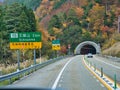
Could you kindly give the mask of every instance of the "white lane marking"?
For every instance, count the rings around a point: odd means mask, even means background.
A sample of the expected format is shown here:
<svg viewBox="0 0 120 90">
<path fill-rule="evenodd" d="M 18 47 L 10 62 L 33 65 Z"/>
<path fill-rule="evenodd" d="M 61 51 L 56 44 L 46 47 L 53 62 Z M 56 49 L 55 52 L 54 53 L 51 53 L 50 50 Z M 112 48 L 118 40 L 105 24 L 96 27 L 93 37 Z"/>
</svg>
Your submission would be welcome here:
<svg viewBox="0 0 120 90">
<path fill-rule="evenodd" d="M 101 84 L 100 83 L 101 87 L 105 87 L 103 86 L 105 85 Z"/>
<path fill-rule="evenodd" d="M 106 63 L 108 62 L 101 61 L 95 57 L 96 60 L 104 63 L 115 68 L 120 69 L 120 67 L 116 66 L 112 64 Z"/>
<path fill-rule="evenodd" d="M 63 72 L 67 66 L 72 60 L 71 58 L 64 66 L 60 72 L 54 83 L 52 87 L 52 90 L 55 90 L 59 81 L 60 78 Z"/>
</svg>

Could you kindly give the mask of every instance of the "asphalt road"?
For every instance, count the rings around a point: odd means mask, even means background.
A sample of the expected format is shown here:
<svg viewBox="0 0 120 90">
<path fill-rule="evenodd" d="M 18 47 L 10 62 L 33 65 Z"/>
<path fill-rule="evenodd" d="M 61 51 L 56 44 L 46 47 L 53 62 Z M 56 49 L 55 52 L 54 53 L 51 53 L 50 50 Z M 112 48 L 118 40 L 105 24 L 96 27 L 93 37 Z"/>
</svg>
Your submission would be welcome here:
<svg viewBox="0 0 120 90">
<path fill-rule="evenodd" d="M 62 60 L 59 61 L 49 65 L 35 72 L 27 77 L 25 77 L 11 85 L 9 86 L 14 87 L 33 87 L 37 88 L 35 87 L 42 88 L 53 88 L 51 89 L 61 88 L 63 90 L 107 90 L 86 68 L 85 67 L 82 60 L 82 56 L 74 56 L 76 57 L 69 58 Z"/>
<path fill-rule="evenodd" d="M 95 64 L 98 70 L 99 69 L 100 71 L 101 67 L 103 68 L 103 72 L 108 76 L 114 80 L 114 76 L 116 73 L 117 78 L 117 82 L 120 83 L 120 63 L 117 63 L 113 61 L 115 60 L 112 61 L 108 59 L 99 57 L 100 56 L 95 56 L 92 58 L 88 58 L 88 60 L 92 62 L 93 66 Z"/>
</svg>

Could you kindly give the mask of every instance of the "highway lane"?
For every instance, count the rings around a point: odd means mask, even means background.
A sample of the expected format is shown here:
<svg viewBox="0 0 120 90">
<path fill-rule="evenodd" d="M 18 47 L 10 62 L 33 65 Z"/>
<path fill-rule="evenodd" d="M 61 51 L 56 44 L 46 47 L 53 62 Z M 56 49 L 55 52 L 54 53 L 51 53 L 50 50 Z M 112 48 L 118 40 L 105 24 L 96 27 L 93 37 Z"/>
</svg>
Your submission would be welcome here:
<svg viewBox="0 0 120 90">
<path fill-rule="evenodd" d="M 26 77 L 25 77 L 20 80 L 16 82 L 11 85 L 7 86 L 10 87 L 25 87 L 40 88 L 51 88 L 54 82 L 54 81 L 58 75 L 58 74 L 62 68 L 66 63 L 69 59 L 69 58 L 65 59 L 64 59 L 51 64 L 44 67 L 40 69 Z"/>
<path fill-rule="evenodd" d="M 111 60 L 109 61 L 110 60 L 106 60 L 106 58 L 102 58 L 98 56 L 94 56 L 93 58 L 88 58 L 88 60 L 92 62 L 93 66 L 95 64 L 98 69 L 100 70 L 101 68 L 102 67 L 105 74 L 114 80 L 114 74 L 116 74 L 117 78 L 117 82 L 120 83 L 120 66 L 119 65 L 114 63 L 115 62 L 111 62 Z"/>
<path fill-rule="evenodd" d="M 86 68 L 85 67 L 82 60 L 82 56 L 74 56 L 76 57 L 69 58 L 62 60 L 59 61 L 49 65 L 35 72 L 29 76 L 22 79 L 18 81 L 11 85 L 9 86 L 12 87 L 33 87 L 37 88 L 35 87 L 42 88 L 52 88 L 55 84 L 56 80 L 58 79 L 57 84 L 56 82 L 56 87 L 54 88 L 60 88 L 64 90 L 107 90 Z M 58 77 L 58 75 L 59 76 L 59 80 Z M 61 76 L 60 74 L 61 71 Z"/>
<path fill-rule="evenodd" d="M 86 69 L 84 65 L 82 60 L 82 56 L 77 56 L 73 58 L 75 59 L 71 61 L 64 71 L 61 77 L 57 86 L 58 87 L 60 87 L 64 89 L 65 90 L 107 90 L 92 74 Z"/>
</svg>

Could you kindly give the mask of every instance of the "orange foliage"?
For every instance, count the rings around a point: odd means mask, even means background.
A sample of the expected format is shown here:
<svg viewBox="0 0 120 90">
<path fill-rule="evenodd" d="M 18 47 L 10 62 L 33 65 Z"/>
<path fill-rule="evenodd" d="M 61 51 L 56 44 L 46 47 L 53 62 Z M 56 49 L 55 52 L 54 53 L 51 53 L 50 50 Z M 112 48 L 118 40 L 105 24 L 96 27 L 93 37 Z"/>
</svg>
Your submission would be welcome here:
<svg viewBox="0 0 120 90">
<path fill-rule="evenodd" d="M 75 6 L 75 11 L 77 16 L 80 17 L 82 17 L 84 14 L 84 10 L 82 8 L 76 7 Z"/>
<path fill-rule="evenodd" d="M 67 49 L 65 45 L 64 45 L 62 46 L 61 47 L 61 51 L 60 49 L 61 53 L 65 53 L 63 54 L 67 53 Z"/>
<path fill-rule="evenodd" d="M 48 0 L 42 0 L 42 2 L 40 3 L 44 4 L 48 2 Z"/>
<path fill-rule="evenodd" d="M 101 31 L 103 32 L 107 32 L 109 29 L 109 27 L 107 26 L 101 26 Z"/>
<path fill-rule="evenodd" d="M 43 41 L 47 41 L 50 36 L 48 33 L 47 29 L 46 31 L 42 24 L 39 24 L 38 27 L 38 32 L 39 30 L 42 34 L 42 39 Z"/>
</svg>

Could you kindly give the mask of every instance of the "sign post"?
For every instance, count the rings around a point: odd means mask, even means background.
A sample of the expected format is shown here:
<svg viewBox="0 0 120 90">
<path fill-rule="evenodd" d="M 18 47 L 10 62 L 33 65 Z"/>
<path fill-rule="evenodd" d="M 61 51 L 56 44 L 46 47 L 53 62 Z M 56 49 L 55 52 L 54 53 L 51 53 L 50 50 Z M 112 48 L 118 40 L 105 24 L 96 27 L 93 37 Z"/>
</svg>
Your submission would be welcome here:
<svg viewBox="0 0 120 90">
<path fill-rule="evenodd" d="M 36 49 L 34 49 L 34 66 L 36 63 Z"/>
<path fill-rule="evenodd" d="M 17 50 L 18 50 L 18 67 L 20 70 L 20 65 L 19 58 L 20 54 L 19 56 L 19 49 L 23 50 L 28 49 L 34 49 L 34 64 L 36 64 L 36 49 L 41 49 L 42 47 L 41 37 L 41 33 L 39 32 L 24 32 L 18 33 L 20 32 L 16 33 L 10 33 L 10 49 Z M 23 55 L 24 57 L 24 52 Z"/>
<path fill-rule="evenodd" d="M 57 54 L 57 58 L 58 56 L 58 50 L 60 50 L 61 49 L 60 44 L 60 40 L 53 40 L 52 43 L 52 50 L 55 50 Z"/>
<path fill-rule="evenodd" d="M 42 63 L 41 58 L 42 54 L 41 56 L 41 48 L 40 51 L 40 65 Z"/>
<path fill-rule="evenodd" d="M 69 49 L 68 53 L 70 56 L 70 49 L 71 47 L 69 43 L 68 45 L 68 51 Z"/>
<path fill-rule="evenodd" d="M 17 50 L 17 53 L 18 57 L 17 55 L 18 63 L 18 70 L 20 70 L 20 50 Z"/>
</svg>

